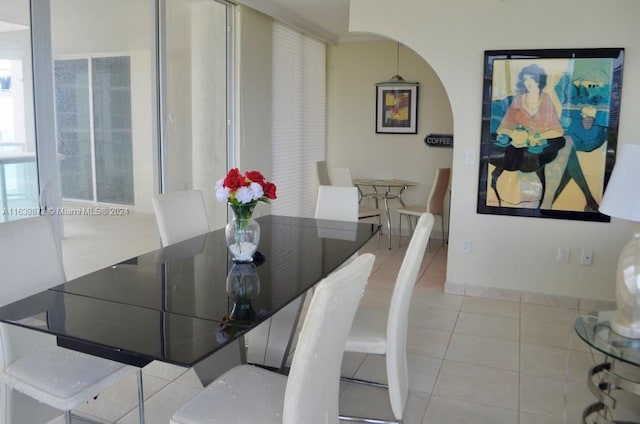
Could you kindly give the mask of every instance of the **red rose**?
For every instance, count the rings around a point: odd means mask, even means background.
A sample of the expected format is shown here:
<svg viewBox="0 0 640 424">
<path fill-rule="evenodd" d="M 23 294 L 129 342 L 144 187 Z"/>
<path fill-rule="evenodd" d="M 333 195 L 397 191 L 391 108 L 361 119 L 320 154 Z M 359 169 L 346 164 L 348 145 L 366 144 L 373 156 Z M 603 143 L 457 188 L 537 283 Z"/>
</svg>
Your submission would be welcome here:
<svg viewBox="0 0 640 424">
<path fill-rule="evenodd" d="M 247 173 L 246 171 L 246 176 L 250 181 L 255 182 L 260 184 L 264 187 L 265 180 L 263 175 L 258 171 L 248 171 Z"/>
<path fill-rule="evenodd" d="M 232 168 L 228 173 L 223 183 L 223 186 L 228 188 L 233 191 L 234 191 L 243 186 L 247 185 L 245 181 L 245 177 L 241 174 L 238 168 Z"/>
<path fill-rule="evenodd" d="M 275 200 L 277 198 L 276 195 L 276 185 L 270 182 L 267 182 L 264 186 L 264 196 L 271 200 Z"/>
</svg>

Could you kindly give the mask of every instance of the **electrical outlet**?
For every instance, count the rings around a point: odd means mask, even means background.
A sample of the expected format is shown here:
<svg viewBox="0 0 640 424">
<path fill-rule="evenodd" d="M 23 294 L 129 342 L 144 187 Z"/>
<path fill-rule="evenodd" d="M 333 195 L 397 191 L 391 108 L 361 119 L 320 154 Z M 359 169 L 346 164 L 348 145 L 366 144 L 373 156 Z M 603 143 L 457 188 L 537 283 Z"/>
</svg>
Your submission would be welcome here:
<svg viewBox="0 0 640 424">
<path fill-rule="evenodd" d="M 475 151 L 473 150 L 469 150 L 465 151 L 465 156 L 464 161 L 465 165 L 475 165 Z"/>
<path fill-rule="evenodd" d="M 569 263 L 570 255 L 570 248 L 568 247 L 558 247 L 557 251 L 556 260 L 557 262 L 562 263 Z"/>
<path fill-rule="evenodd" d="M 463 253 L 471 253 L 472 247 L 472 240 L 468 239 L 463 239 L 460 246 L 460 251 Z"/>
<path fill-rule="evenodd" d="M 587 266 L 591 266 L 593 262 L 593 255 L 594 253 L 592 249 L 582 249 L 581 252 L 581 257 L 580 264 L 583 265 Z"/>
</svg>

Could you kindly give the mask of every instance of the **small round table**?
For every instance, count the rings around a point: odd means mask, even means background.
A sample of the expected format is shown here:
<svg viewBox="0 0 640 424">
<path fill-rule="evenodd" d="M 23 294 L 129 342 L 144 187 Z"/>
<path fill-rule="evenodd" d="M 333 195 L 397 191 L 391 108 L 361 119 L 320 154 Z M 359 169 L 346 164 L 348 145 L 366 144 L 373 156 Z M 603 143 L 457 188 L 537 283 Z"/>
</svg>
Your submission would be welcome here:
<svg viewBox="0 0 640 424">
<path fill-rule="evenodd" d="M 610 322 L 615 311 L 601 311 L 583 315 L 576 319 L 574 326 L 576 332 L 583 341 L 605 355 L 604 362 L 594 366 L 588 371 L 587 385 L 598 401 L 590 405 L 582 413 L 582 423 L 604 423 L 608 424 L 619 423 L 631 424 L 631 421 L 617 421 L 613 418 L 616 401 L 614 394 L 614 390 L 623 390 L 640 396 L 640 381 L 627 375 L 622 375 L 619 369 L 625 363 L 640 368 L 640 339 L 632 339 L 621 336 L 611 330 Z"/>
<path fill-rule="evenodd" d="M 360 201 L 364 198 L 374 199 L 376 203 L 376 208 L 379 208 L 378 199 L 383 199 L 387 220 L 387 226 L 389 245 L 389 249 L 391 249 L 391 222 L 390 211 L 388 201 L 396 198 L 404 208 L 405 206 L 401 196 L 407 188 L 418 185 L 417 182 L 395 179 L 354 178 L 353 183 L 357 186 L 360 196 Z M 374 192 L 364 192 L 361 187 L 372 187 Z M 384 190 L 379 192 L 377 188 L 383 188 Z M 394 192 L 394 188 L 399 191 Z"/>
</svg>

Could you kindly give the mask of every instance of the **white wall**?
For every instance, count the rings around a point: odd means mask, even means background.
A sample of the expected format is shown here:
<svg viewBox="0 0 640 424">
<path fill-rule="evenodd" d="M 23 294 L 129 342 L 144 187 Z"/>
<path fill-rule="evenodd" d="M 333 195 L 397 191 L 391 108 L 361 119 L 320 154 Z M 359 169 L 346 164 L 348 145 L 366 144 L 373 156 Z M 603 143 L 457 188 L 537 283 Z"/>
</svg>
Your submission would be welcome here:
<svg viewBox="0 0 640 424">
<path fill-rule="evenodd" d="M 452 162 L 452 148 L 427 147 L 424 142 L 426 134 L 453 134 L 453 118 L 447 95 L 438 77 L 430 66 L 419 56 L 405 45 L 400 48 L 399 59 L 399 73 L 405 80 L 419 82 L 417 134 L 376 134 L 375 129 L 376 83 L 390 79 L 396 72 L 397 43 L 386 40 L 332 45 L 328 47 L 327 64 L 328 89 L 327 136 L 327 161 L 336 166 L 350 167 L 354 177 L 395 178 L 419 182 L 417 186 L 408 189 L 402 196 L 406 204 L 425 204 L 435 176 L 436 169 L 440 167 L 450 167 Z M 390 201 L 392 227 L 397 228 L 399 219 L 395 210 L 401 205 L 396 201 Z M 438 222 L 433 233 L 435 237 L 441 237 L 441 227 Z M 408 229 L 406 221 L 403 226 Z"/>
<path fill-rule="evenodd" d="M 640 105 L 635 94 L 640 91 L 640 80 L 627 77 L 637 75 L 640 68 L 640 27 L 636 24 L 640 12 L 640 3 L 636 0 L 614 0 L 606 2 L 594 0 L 540 0 L 534 4 L 507 0 L 489 0 L 479 6 L 464 0 L 351 0 L 350 30 L 377 33 L 406 44 L 427 61 L 441 79 L 451 102 L 454 121 L 455 145 L 453 155 L 451 234 L 448 255 L 447 290 L 484 294 L 491 287 L 493 294 L 516 296 L 521 292 L 610 300 L 614 298 L 615 267 L 619 252 L 630 236 L 631 224 L 614 219 L 609 223 L 527 218 L 479 214 L 475 213 L 478 184 L 478 166 L 464 166 L 464 152 L 472 151 L 479 155 L 484 50 L 503 49 L 624 47 L 626 51 L 619 137 L 621 143 L 637 142 L 632 120 L 640 113 Z M 559 264 L 554 260 L 557 246 L 568 246 L 572 248 L 570 264 Z M 594 248 L 594 266 L 588 267 L 579 265 L 579 248 Z M 473 246 L 471 254 L 459 253 L 461 239 L 472 239 Z"/>
</svg>

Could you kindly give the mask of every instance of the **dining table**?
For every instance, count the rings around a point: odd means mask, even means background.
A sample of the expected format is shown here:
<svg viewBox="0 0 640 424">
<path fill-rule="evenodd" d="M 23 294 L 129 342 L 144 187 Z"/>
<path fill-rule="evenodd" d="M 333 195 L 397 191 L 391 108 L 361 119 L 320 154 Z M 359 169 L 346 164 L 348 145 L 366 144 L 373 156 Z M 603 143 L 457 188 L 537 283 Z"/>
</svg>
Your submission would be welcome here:
<svg viewBox="0 0 640 424">
<path fill-rule="evenodd" d="M 0 308 L 0 321 L 56 336 L 58 345 L 89 354 L 140 367 L 156 361 L 194 368 L 202 383 L 206 385 L 220 373 L 218 356 L 226 346 L 235 345 L 244 348 L 244 336 L 254 328 L 300 301 L 312 287 L 358 252 L 379 229 L 377 224 L 330 221 L 307 218 L 268 215 L 256 219 L 262 229 L 259 246 L 252 263 L 234 263 L 228 253 L 223 228 L 206 234 L 136 256 L 58 285 Z M 297 315 L 290 325 L 291 335 L 282 353 L 284 365 L 302 306 L 298 306 Z"/>
<path fill-rule="evenodd" d="M 364 199 L 375 199 L 377 209 L 379 206 L 378 200 L 383 201 L 387 222 L 387 229 L 389 248 L 391 250 L 391 221 L 389 204 L 389 200 L 398 200 L 403 207 L 406 206 L 402 199 L 403 192 L 410 187 L 418 185 L 417 182 L 399 179 L 362 178 L 358 177 L 353 179 L 353 183 L 358 189 L 360 202 Z"/>
</svg>

